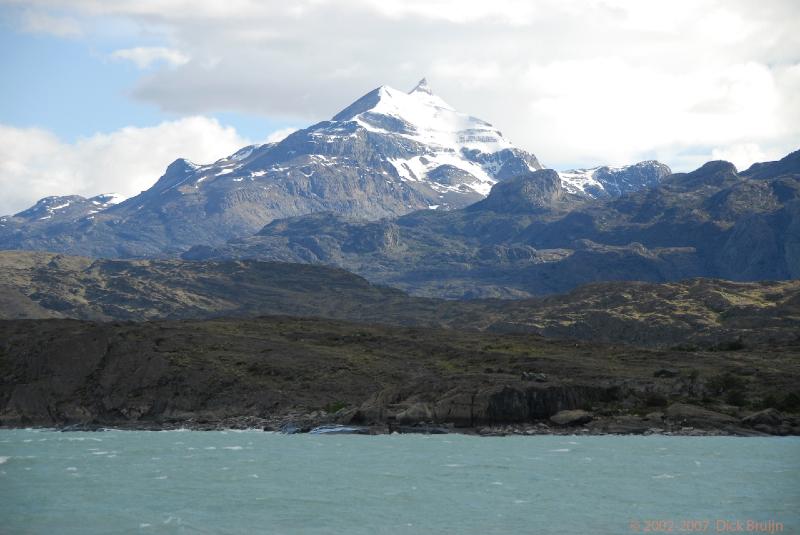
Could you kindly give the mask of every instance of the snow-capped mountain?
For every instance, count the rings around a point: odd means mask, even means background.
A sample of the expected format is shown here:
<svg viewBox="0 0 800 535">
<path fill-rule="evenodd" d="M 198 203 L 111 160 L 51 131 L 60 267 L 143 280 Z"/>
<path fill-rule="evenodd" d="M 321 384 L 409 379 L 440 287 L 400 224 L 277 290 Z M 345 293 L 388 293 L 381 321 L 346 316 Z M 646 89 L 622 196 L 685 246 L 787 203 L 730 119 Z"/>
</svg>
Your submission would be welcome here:
<svg viewBox="0 0 800 535">
<path fill-rule="evenodd" d="M 210 165 L 200 165 L 178 158 L 151 188 L 127 200 L 94 213 L 71 211 L 55 225 L 46 225 L 48 219 L 37 219 L 33 226 L 27 211 L 7 218 L 0 230 L 0 248 L 49 249 L 93 256 L 130 257 L 171 255 L 197 244 L 219 245 L 230 239 L 250 235 L 274 219 L 319 212 L 333 212 L 357 218 L 370 219 L 397 216 L 419 209 L 455 209 L 484 198 L 494 183 L 542 167 L 534 156 L 513 146 L 497 129 L 484 121 L 459 112 L 431 91 L 424 79 L 409 94 L 384 85 L 368 93 L 331 118 L 294 133 L 278 143 L 249 146 Z"/>
<path fill-rule="evenodd" d="M 365 174 L 389 186 L 397 200 L 380 199 L 380 194 L 364 201 L 357 211 L 335 204 L 329 209 L 369 218 L 401 214 L 420 208 L 450 209 L 465 206 L 487 195 L 492 185 L 501 180 L 542 168 L 536 157 L 513 146 L 498 130 L 488 123 L 457 111 L 432 92 L 424 78 L 408 93 L 384 85 L 366 94 L 332 118 L 295 133 L 278 144 L 245 147 L 234 154 L 210 165 L 199 165 L 185 161 L 182 175 L 171 187 L 189 186 L 202 189 L 215 182 L 239 183 L 238 188 L 254 182 L 286 183 L 313 183 L 323 179 L 334 182 L 344 176 L 356 176 L 362 181 Z M 331 198 L 331 193 L 319 184 L 307 189 L 303 186 L 295 189 L 295 194 Z"/>
<path fill-rule="evenodd" d="M 214 246 L 253 234 L 272 220 L 326 211 L 364 220 L 400 216 L 419 209 L 451 210 L 466 206 L 485 198 L 494 184 L 543 169 L 535 156 L 516 147 L 491 124 L 458 111 L 431 90 L 424 78 L 408 93 L 386 86 L 375 88 L 329 119 L 293 133 L 280 142 L 249 146 L 211 164 L 200 165 L 181 158 L 173 162 L 156 184 L 138 195 L 116 204 L 102 196 L 88 199 L 76 196 L 43 199 L 29 210 L 0 219 L 0 249 L 38 249 L 101 257 L 144 257 L 177 255 L 195 245 Z M 586 197 L 618 194 L 653 183 L 653 169 L 669 169 L 656 163 L 644 163 L 621 170 L 606 168 L 561 173 L 564 190 Z M 309 240 L 310 251 L 317 246 Z"/>
<path fill-rule="evenodd" d="M 71 221 L 82 218 L 93 218 L 95 214 L 99 213 L 122 201 L 124 197 L 113 193 L 107 193 L 88 198 L 77 195 L 45 197 L 37 202 L 34 206 L 14 215 L 14 219 L 32 223 L 40 222 L 47 223 Z M 8 216 L 0 218 L 0 226 L 9 221 Z"/>
<path fill-rule="evenodd" d="M 576 169 L 558 172 L 564 189 L 570 193 L 591 198 L 610 197 L 618 197 L 624 194 L 657 185 L 662 179 L 671 174 L 669 167 L 657 161 L 652 160 L 640 162 L 632 165 L 617 167 L 604 166 L 584 169 Z"/>
<path fill-rule="evenodd" d="M 485 196 L 497 181 L 542 168 L 534 156 L 518 149 L 505 139 L 500 131 L 487 122 L 459 112 L 434 93 L 424 78 L 407 94 L 385 85 L 369 93 L 335 116 L 331 124 L 315 132 L 314 136 L 351 135 L 354 126 L 382 136 L 391 136 L 411 144 L 412 154 L 402 154 L 387 158 L 401 179 L 408 182 L 429 182 L 429 186 L 441 193 L 464 193 L 470 190 Z"/>
</svg>

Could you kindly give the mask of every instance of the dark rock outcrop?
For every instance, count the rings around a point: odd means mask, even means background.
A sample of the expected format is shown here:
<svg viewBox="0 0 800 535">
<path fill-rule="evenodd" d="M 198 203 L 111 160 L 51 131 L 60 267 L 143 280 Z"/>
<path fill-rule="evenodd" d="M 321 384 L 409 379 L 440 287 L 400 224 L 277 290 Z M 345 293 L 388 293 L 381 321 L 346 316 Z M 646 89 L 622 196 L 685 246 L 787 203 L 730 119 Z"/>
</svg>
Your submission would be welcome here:
<svg viewBox="0 0 800 535">
<path fill-rule="evenodd" d="M 739 424 L 739 420 L 732 416 L 690 404 L 680 403 L 676 403 L 669 406 L 665 412 L 667 418 L 677 424 L 689 426 L 704 427 L 702 428 L 713 427 L 735 426 Z"/>
<path fill-rule="evenodd" d="M 546 212 L 558 208 L 565 203 L 570 195 L 564 190 L 558 173 L 550 169 L 539 170 L 521 175 L 507 181 L 496 184 L 492 189 L 488 197 L 467 209 L 471 211 L 480 211 L 485 210 L 504 213 L 535 213 L 539 211 Z"/>
<path fill-rule="evenodd" d="M 592 420 L 592 414 L 586 411 L 577 409 L 579 410 L 562 410 L 550 417 L 550 421 L 561 426 L 573 426 L 585 424 Z"/>
<path fill-rule="evenodd" d="M 773 408 L 768 408 L 750 415 L 742 419 L 742 423 L 748 426 L 754 427 L 758 425 L 764 425 L 774 427 L 780 426 L 785 420 L 785 416 L 779 411 Z"/>
</svg>

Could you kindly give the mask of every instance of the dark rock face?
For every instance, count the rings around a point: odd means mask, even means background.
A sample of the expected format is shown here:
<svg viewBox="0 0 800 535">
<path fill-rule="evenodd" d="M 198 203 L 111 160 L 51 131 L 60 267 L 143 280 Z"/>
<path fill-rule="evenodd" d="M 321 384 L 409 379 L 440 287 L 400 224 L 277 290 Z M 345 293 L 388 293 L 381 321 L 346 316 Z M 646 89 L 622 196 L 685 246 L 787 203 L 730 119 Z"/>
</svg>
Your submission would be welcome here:
<svg viewBox="0 0 800 535">
<path fill-rule="evenodd" d="M 585 424 L 592 420 L 592 413 L 582 410 L 564 410 L 557 413 L 550 417 L 550 420 L 557 425 L 566 426 L 573 426 Z"/>
<path fill-rule="evenodd" d="M 743 424 L 754 427 L 759 425 L 763 425 L 775 427 L 780 426 L 786 419 L 784 415 L 779 411 L 773 408 L 769 408 L 755 413 L 742 419 Z"/>
<path fill-rule="evenodd" d="M 722 427 L 728 425 L 739 425 L 739 420 L 731 416 L 693 405 L 681 403 L 676 403 L 667 407 L 666 414 L 667 418 L 677 423 L 682 425 L 702 427 Z"/>
<path fill-rule="evenodd" d="M 584 417 L 584 412 L 576 409 L 592 402 L 609 402 L 618 398 L 619 388 L 588 385 L 565 385 L 521 387 L 504 385 L 500 386 L 482 387 L 476 385 L 471 389 L 458 388 L 445 394 L 434 401 L 427 403 L 415 402 L 397 412 L 393 407 L 403 406 L 403 397 L 395 392 L 388 394 L 384 392 L 363 404 L 355 417 L 357 422 L 375 424 L 388 420 L 394 420 L 401 424 L 424 422 L 448 423 L 461 428 L 512 423 L 523 423 L 547 419 L 556 414 L 575 413 L 573 420 L 562 425 L 579 425 L 592 419 Z"/>
<path fill-rule="evenodd" d="M 485 210 L 504 213 L 535 213 L 539 211 L 549 211 L 557 207 L 568 196 L 564 190 L 558 172 L 548 169 L 523 174 L 507 181 L 496 184 L 486 199 L 471 206 L 467 210 Z"/>
<path fill-rule="evenodd" d="M 737 169 L 732 163 L 725 161 L 712 161 L 706 163 L 696 170 L 688 173 L 680 173 L 676 174 L 671 178 L 670 183 L 673 189 L 687 191 L 693 191 L 705 186 L 719 187 L 738 181 Z"/>
</svg>

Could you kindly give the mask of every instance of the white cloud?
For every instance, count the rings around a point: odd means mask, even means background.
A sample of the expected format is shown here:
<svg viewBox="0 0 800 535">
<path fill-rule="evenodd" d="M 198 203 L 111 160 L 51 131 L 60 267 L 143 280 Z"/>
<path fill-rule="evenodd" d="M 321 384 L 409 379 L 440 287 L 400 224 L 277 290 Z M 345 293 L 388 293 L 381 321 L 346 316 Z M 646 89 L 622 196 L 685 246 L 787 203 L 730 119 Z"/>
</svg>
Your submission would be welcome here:
<svg viewBox="0 0 800 535">
<path fill-rule="evenodd" d="M 225 110 L 308 124 L 329 117 L 362 94 L 382 83 L 408 89 L 420 78 L 427 75 L 435 91 L 457 108 L 492 122 L 519 146 L 535 153 L 545 164 L 560 168 L 635 161 L 656 156 L 680 171 L 721 154 L 736 154 L 739 161 L 796 150 L 800 134 L 800 36 L 796 29 L 800 8 L 796 0 L 754 2 L 747 0 L 496 0 L 299 0 L 289 3 L 277 0 L 143 0 L 127 2 L 71 1 L 26 0 L 40 11 L 50 7 L 82 17 L 131 21 L 151 43 L 156 34 L 191 61 L 142 76 L 132 94 L 173 114 L 202 114 Z"/>
<path fill-rule="evenodd" d="M 120 59 L 132 61 L 138 68 L 143 69 L 149 68 L 152 64 L 163 61 L 172 66 L 177 66 L 182 65 L 190 61 L 190 57 L 182 52 L 178 50 L 165 47 L 137 47 L 133 48 L 115 50 L 110 56 L 114 59 Z"/>
<path fill-rule="evenodd" d="M 21 22 L 23 30 L 30 33 L 42 33 L 69 38 L 81 36 L 83 32 L 81 27 L 78 21 L 71 17 L 59 16 L 48 14 L 47 12 L 35 10 L 27 10 L 22 13 Z"/>
<path fill-rule="evenodd" d="M 783 153 L 775 151 L 766 151 L 756 143 L 744 143 L 729 146 L 722 148 L 716 148 L 711 151 L 711 155 L 714 160 L 723 160 L 731 162 L 741 171 L 747 169 L 753 162 L 759 162 L 776 160 L 785 155 Z"/>
<path fill-rule="evenodd" d="M 265 142 L 270 143 L 279 142 L 286 138 L 289 135 L 298 130 L 290 127 L 277 130 L 268 135 Z"/>
<path fill-rule="evenodd" d="M 127 197 L 136 194 L 152 185 L 163 173 L 167 165 L 180 156 L 201 163 L 210 162 L 234 152 L 250 142 L 238 135 L 234 128 L 221 125 L 215 120 L 200 116 L 193 116 L 144 128 L 128 127 L 109 133 L 93 135 L 73 143 L 65 143 L 49 132 L 41 129 L 23 129 L 0 125 L 0 198 L 0 214 L 15 213 L 28 207 L 43 196 L 75 194 L 90 196 L 105 192 L 117 192 Z"/>
<path fill-rule="evenodd" d="M 362 2 L 382 15 L 399 19 L 430 19 L 459 24 L 478 21 L 483 22 L 497 20 L 514 25 L 526 25 L 533 19 L 537 7 L 535 3 L 528 0 L 496 0 L 489 2 L 482 0 L 366 0 Z"/>
</svg>

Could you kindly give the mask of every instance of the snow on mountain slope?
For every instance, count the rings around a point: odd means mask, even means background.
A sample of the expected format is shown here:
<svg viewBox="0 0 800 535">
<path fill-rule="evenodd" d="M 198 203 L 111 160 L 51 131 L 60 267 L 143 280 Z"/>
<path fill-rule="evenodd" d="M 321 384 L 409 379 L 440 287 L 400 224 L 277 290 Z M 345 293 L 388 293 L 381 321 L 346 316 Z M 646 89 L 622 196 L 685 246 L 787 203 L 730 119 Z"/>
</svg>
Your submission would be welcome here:
<svg viewBox="0 0 800 535">
<path fill-rule="evenodd" d="M 671 173 L 670 167 L 656 161 L 650 160 L 631 165 L 616 167 L 604 166 L 592 168 L 568 170 L 559 172 L 563 187 L 570 193 L 592 198 L 605 197 L 617 197 L 641 189 L 654 186 Z"/>
<path fill-rule="evenodd" d="M 332 118 L 296 132 L 279 143 L 244 147 L 232 155 L 208 165 L 200 165 L 180 159 L 179 172 L 169 171 L 155 187 L 162 192 L 179 191 L 189 194 L 191 188 L 240 187 L 265 182 L 262 187 L 267 189 L 295 178 L 314 180 L 328 179 L 332 185 L 343 175 L 369 176 L 393 190 L 402 200 L 402 205 L 363 213 L 367 217 L 404 213 L 416 209 L 434 206 L 449 209 L 465 206 L 486 196 L 494 183 L 542 167 L 534 156 L 517 148 L 489 123 L 458 111 L 432 92 L 424 78 L 409 94 L 384 85 L 375 89 L 357 100 Z"/>
<path fill-rule="evenodd" d="M 534 155 L 516 147 L 493 125 L 458 111 L 434 93 L 424 79 L 408 93 L 384 85 L 369 92 L 329 119 L 292 133 L 279 142 L 247 146 L 216 162 L 202 165 L 177 158 L 151 188 L 116 205 L 111 198 L 62 197 L 45 199 L 30 209 L 0 221 L 0 248 L 40 249 L 92 256 L 137 257 L 172 255 L 196 245 L 216 246 L 232 239 L 251 235 L 274 220 L 323 212 L 370 220 L 399 216 L 421 209 L 450 210 L 462 208 L 485 198 L 493 185 L 543 168 Z M 568 191 L 581 191 L 586 196 L 616 195 L 657 179 L 650 170 L 633 166 L 634 172 L 625 174 L 609 168 L 592 170 L 588 178 L 577 171 L 561 174 Z M 310 257 L 318 247 L 311 236 L 305 247 Z"/>
<path fill-rule="evenodd" d="M 489 123 L 458 111 L 434 93 L 424 78 L 408 93 L 386 86 L 381 86 L 364 96 L 335 116 L 315 132 L 317 138 L 354 135 L 353 126 L 383 137 L 394 138 L 401 144 L 405 141 L 413 144 L 412 154 L 386 158 L 399 178 L 407 182 L 424 182 L 437 192 L 472 192 L 485 196 L 497 181 L 542 167 L 535 157 L 517 148 Z"/>
<path fill-rule="evenodd" d="M 45 197 L 37 202 L 34 206 L 14 215 L 14 218 L 28 222 L 61 221 L 75 220 L 101 212 L 123 200 L 122 196 L 112 193 L 87 198 L 77 195 Z"/>
<path fill-rule="evenodd" d="M 457 111 L 439 97 L 431 93 L 424 79 L 409 93 L 403 93 L 385 85 L 378 89 L 379 99 L 374 107 L 351 118 L 364 128 L 372 131 L 384 133 L 396 133 L 440 151 L 459 152 L 463 149 L 469 150 L 474 149 L 487 153 L 513 148 L 512 144 L 503 138 L 499 131 L 486 122 Z M 404 129 L 392 131 L 381 128 L 370 120 L 369 114 L 378 114 L 395 118 L 403 122 Z"/>
</svg>

